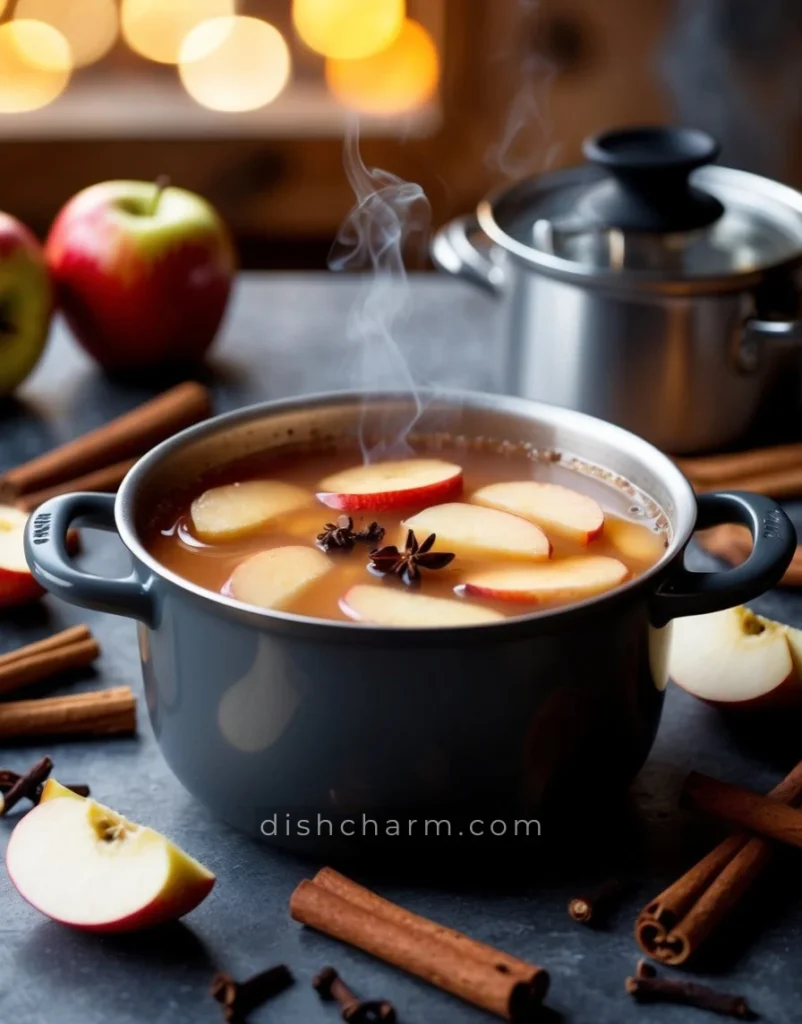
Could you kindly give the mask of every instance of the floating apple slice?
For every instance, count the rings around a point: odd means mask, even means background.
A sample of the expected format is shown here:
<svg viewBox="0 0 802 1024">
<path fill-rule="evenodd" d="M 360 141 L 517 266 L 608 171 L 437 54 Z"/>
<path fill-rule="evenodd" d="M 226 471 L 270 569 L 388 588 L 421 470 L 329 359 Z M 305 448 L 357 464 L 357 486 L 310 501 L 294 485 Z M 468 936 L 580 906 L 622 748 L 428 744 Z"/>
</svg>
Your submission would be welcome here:
<svg viewBox="0 0 802 1024">
<path fill-rule="evenodd" d="M 603 556 L 582 556 L 563 559 L 537 566 L 482 570 L 466 575 L 456 589 L 460 593 L 514 602 L 531 603 L 560 600 L 577 600 L 610 590 L 624 581 L 629 575 L 629 569 L 616 559 Z"/>
<path fill-rule="evenodd" d="M 547 560 L 551 553 L 551 545 L 545 533 L 537 526 L 517 516 L 494 509 L 462 503 L 450 503 L 427 508 L 403 522 L 402 526 L 415 531 L 420 540 L 432 533 L 437 535 L 438 549 L 453 551 L 459 555 L 494 558 L 537 560 Z"/>
<path fill-rule="evenodd" d="M 392 587 L 359 584 L 352 587 L 339 602 L 342 611 L 356 621 L 379 625 L 409 627 L 440 627 L 477 624 L 499 621 L 504 618 L 499 612 L 476 606 L 460 600 L 427 596 L 397 589 Z"/>
<path fill-rule="evenodd" d="M 604 537 L 620 555 L 628 559 L 653 565 L 665 552 L 667 539 L 666 533 L 655 531 L 647 525 L 608 515 L 605 520 Z"/>
<path fill-rule="evenodd" d="M 15 828 L 8 843 L 6 859 L 9 876 L 22 897 L 51 919 L 77 928 L 97 932 L 130 932 L 176 919 L 193 910 L 210 892 L 216 876 L 152 829 L 135 824 L 93 800 L 76 795 L 54 782 L 48 782 L 39 805 L 22 818 Z"/>
<path fill-rule="evenodd" d="M 435 459 L 414 459 L 381 462 L 355 467 L 327 477 L 319 485 L 318 499 L 328 506 L 342 511 L 383 510 L 444 501 L 459 497 L 463 485 L 462 468 L 455 464 Z"/>
<path fill-rule="evenodd" d="M 12 607 L 28 603 L 42 596 L 44 590 L 34 579 L 25 560 L 23 543 L 25 526 L 28 518 L 27 514 L 13 507 L 0 505 L 0 608 Z"/>
<path fill-rule="evenodd" d="M 472 502 L 514 514 L 538 525 L 548 532 L 571 539 L 581 544 L 587 544 L 601 534 L 604 527 L 604 513 L 598 502 L 583 494 L 558 484 L 533 481 L 520 481 L 491 484 L 476 491 L 471 498 Z"/>
<path fill-rule="evenodd" d="M 742 606 L 718 612 L 679 619 L 673 623 L 669 662 L 669 675 L 680 687 L 708 703 L 733 709 L 785 706 L 802 703 L 802 688 L 799 671 L 802 636 L 799 631 L 756 615 L 749 609 Z"/>
<path fill-rule="evenodd" d="M 279 481 L 255 480 L 213 488 L 205 492 L 192 502 L 191 515 L 194 531 L 201 540 L 215 542 L 235 539 L 257 531 L 272 520 L 280 516 L 314 504 L 314 495 L 298 486 Z"/>
<path fill-rule="evenodd" d="M 316 548 L 292 545 L 267 550 L 252 556 L 237 566 L 226 587 L 226 592 L 240 601 L 265 608 L 280 608 L 285 606 L 302 592 L 306 587 L 332 569 L 334 563 Z"/>
</svg>

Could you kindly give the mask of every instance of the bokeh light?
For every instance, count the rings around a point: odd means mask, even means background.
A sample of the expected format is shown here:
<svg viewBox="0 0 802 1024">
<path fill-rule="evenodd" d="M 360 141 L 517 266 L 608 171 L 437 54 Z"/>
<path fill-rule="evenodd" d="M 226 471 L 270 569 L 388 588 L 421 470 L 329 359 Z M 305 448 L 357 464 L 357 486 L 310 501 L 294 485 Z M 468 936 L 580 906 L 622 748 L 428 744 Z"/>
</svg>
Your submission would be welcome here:
<svg viewBox="0 0 802 1024">
<path fill-rule="evenodd" d="M 0 113 L 18 113 L 31 111 L 45 106 L 57 98 L 68 85 L 72 69 L 72 59 L 69 44 L 63 35 L 51 25 L 34 20 L 14 20 L 0 25 Z"/>
<path fill-rule="evenodd" d="M 123 36 L 130 47 L 139 54 L 159 63 L 175 64 L 179 61 L 182 46 L 188 34 L 196 27 L 208 19 L 222 19 L 235 14 L 235 0 L 122 0 L 121 19 Z"/>
<path fill-rule="evenodd" d="M 326 81 L 333 95 L 344 105 L 365 113 L 380 114 L 398 114 L 420 107 L 436 93 L 440 72 L 438 50 L 431 36 L 423 26 L 411 19 L 406 19 L 398 37 L 387 49 L 373 56 L 359 60 L 341 60 L 327 59 L 325 70 Z"/>
<path fill-rule="evenodd" d="M 279 95 L 289 80 L 291 69 L 291 59 L 288 47 L 280 32 L 272 25 L 260 19 L 243 16 L 206 20 L 191 31 L 181 47 L 179 69 L 181 80 L 190 96 L 201 105 L 218 111 L 239 112 L 257 109 L 270 103 Z"/>
<path fill-rule="evenodd" d="M 111 49 L 117 37 L 118 27 L 117 7 L 114 0 L 18 0 L 13 12 L 16 19 L 32 19 L 47 23 L 57 29 L 69 43 L 73 64 L 77 67 L 88 65 L 100 59 Z"/>
<path fill-rule="evenodd" d="M 405 0 L 293 0 L 292 16 L 296 31 L 305 44 L 315 51 L 327 57 L 338 59 L 361 59 L 386 49 L 398 36 L 404 23 L 405 11 Z"/>
</svg>

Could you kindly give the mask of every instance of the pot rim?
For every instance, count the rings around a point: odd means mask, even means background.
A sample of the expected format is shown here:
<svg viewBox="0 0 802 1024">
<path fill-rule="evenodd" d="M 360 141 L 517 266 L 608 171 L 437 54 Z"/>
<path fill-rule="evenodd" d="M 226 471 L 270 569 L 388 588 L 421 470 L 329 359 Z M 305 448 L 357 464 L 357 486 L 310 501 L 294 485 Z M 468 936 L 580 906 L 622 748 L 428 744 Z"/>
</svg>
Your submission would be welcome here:
<svg viewBox="0 0 802 1024">
<path fill-rule="evenodd" d="M 420 388 L 417 395 L 479 410 L 486 408 L 556 425 L 581 426 L 616 447 L 641 456 L 666 487 L 675 504 L 670 541 L 661 558 L 644 573 L 609 591 L 571 604 L 506 618 L 502 621 L 444 627 L 392 626 L 324 619 L 250 605 L 187 580 L 158 562 L 143 545 L 136 530 L 134 512 L 137 491 L 144 478 L 160 460 L 187 444 L 230 427 L 272 415 L 355 402 L 410 399 L 409 391 L 336 390 L 262 402 L 218 415 L 187 428 L 159 444 L 142 456 L 127 474 L 117 492 L 114 509 L 116 528 L 127 551 L 153 575 L 206 604 L 215 606 L 228 616 L 264 627 L 272 623 L 279 626 L 326 633 L 329 639 L 369 635 L 383 640 L 413 634 L 441 639 L 480 635 L 484 637 L 500 631 L 561 620 L 623 597 L 647 585 L 656 576 L 661 575 L 690 539 L 696 523 L 696 501 L 692 486 L 676 464 L 666 455 L 639 436 L 599 418 L 559 406 L 516 397 L 464 390 Z"/>
<path fill-rule="evenodd" d="M 595 287 L 622 293 L 646 293 L 671 295 L 717 294 L 749 290 L 780 268 L 792 268 L 802 263 L 802 249 L 794 256 L 765 263 L 757 268 L 724 274 L 672 279 L 658 272 L 608 270 L 587 266 L 540 250 L 516 240 L 499 225 L 495 213 L 500 202 L 505 199 L 514 199 L 518 193 L 524 194 L 534 186 L 531 178 L 510 185 L 497 187 L 480 200 L 476 208 L 476 217 L 481 229 L 492 242 L 529 268 L 551 277 L 588 287 Z M 694 172 L 693 181 L 700 184 L 721 182 L 748 190 L 756 197 L 765 196 L 793 211 L 802 219 L 802 193 L 788 185 L 754 173 L 719 165 L 708 165 Z M 584 177 L 598 174 L 593 168 L 581 164 L 538 177 L 538 181 L 559 177 L 568 180 L 573 176 Z"/>
</svg>

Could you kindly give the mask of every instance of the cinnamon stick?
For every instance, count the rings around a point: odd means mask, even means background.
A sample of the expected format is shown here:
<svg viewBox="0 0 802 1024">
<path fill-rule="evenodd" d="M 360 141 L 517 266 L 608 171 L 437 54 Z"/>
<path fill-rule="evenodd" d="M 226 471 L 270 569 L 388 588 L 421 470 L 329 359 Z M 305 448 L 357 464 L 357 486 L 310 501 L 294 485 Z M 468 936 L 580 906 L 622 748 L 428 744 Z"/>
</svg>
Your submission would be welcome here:
<svg viewBox="0 0 802 1024">
<path fill-rule="evenodd" d="M 208 389 L 195 382 L 186 382 L 175 387 L 109 423 L 7 472 L 0 479 L 0 501 L 16 501 L 23 495 L 43 490 L 142 454 L 151 447 L 182 429 L 208 416 L 211 409 Z"/>
<path fill-rule="evenodd" d="M 635 928 L 636 940 L 644 953 L 664 963 L 678 966 L 693 956 L 757 878 L 770 857 L 771 847 L 767 840 L 738 833 L 729 837 L 647 905 L 638 917 Z M 768 794 L 775 800 L 794 805 L 802 796 L 802 761 Z"/>
<path fill-rule="evenodd" d="M 686 782 L 683 795 L 692 806 L 702 812 L 748 831 L 798 847 L 802 847 L 802 811 L 774 799 L 760 795 L 743 788 L 720 781 L 693 771 Z"/>
<path fill-rule="evenodd" d="M 536 978 L 543 987 L 541 998 L 545 995 L 548 984 L 548 976 L 544 970 L 422 916 L 416 914 L 387 900 L 329 867 L 324 867 L 314 877 L 312 882 L 358 907 L 405 929 L 412 929 L 431 937 L 462 955 L 470 956 L 512 976 L 516 976 L 530 983 Z"/>
<path fill-rule="evenodd" d="M 802 443 L 789 444 L 753 449 L 747 451 L 702 457 L 682 458 L 676 460 L 681 470 L 692 480 L 701 484 L 707 483 L 719 486 L 727 482 L 747 477 L 771 473 L 802 466 Z"/>
<path fill-rule="evenodd" d="M 64 672 L 89 666 L 100 655 L 100 647 L 96 639 L 90 635 L 88 638 L 48 647 L 42 650 L 37 643 L 14 652 L 11 660 L 4 664 L 0 660 L 0 694 L 4 695 L 16 692 L 24 687 Z M 39 650 L 30 650 L 39 646 Z"/>
<path fill-rule="evenodd" d="M 802 492 L 802 464 L 738 477 L 728 477 L 716 482 L 698 480 L 691 476 L 690 480 L 698 494 L 713 490 L 744 490 L 768 496 L 778 500 L 799 496 Z"/>
<path fill-rule="evenodd" d="M 701 532 L 696 535 L 696 540 L 705 551 L 736 566 L 742 564 L 752 551 L 751 535 L 748 528 L 734 524 L 724 524 Z M 798 546 L 792 560 L 781 581 L 781 585 L 792 587 L 802 586 L 802 547 Z"/>
<path fill-rule="evenodd" d="M 139 459 L 134 458 L 119 462 L 68 480 L 47 488 L 22 495 L 15 503 L 16 507 L 25 512 L 32 512 L 49 499 L 63 494 L 84 491 L 115 493 L 127 474 Z"/>
<path fill-rule="evenodd" d="M 136 732 L 136 700 L 128 686 L 109 689 L 66 696 L 0 703 L 0 741 L 7 741 L 45 737 L 75 738 L 88 736 L 129 735 Z"/>
<path fill-rule="evenodd" d="M 369 953 L 473 1004 L 514 1022 L 529 1020 L 540 1006 L 547 986 L 547 974 L 535 966 L 531 967 L 532 982 L 528 984 L 517 974 L 510 974 L 503 963 L 496 965 L 460 951 L 451 943 L 415 926 L 407 927 L 385 917 L 381 917 L 309 880 L 303 880 L 291 897 L 290 912 L 293 919 Z"/>
<path fill-rule="evenodd" d="M 83 624 L 66 629 L 48 637 L 0 655 L 0 670 L 31 655 L 39 654 L 92 638 L 92 633 L 88 626 Z"/>
</svg>

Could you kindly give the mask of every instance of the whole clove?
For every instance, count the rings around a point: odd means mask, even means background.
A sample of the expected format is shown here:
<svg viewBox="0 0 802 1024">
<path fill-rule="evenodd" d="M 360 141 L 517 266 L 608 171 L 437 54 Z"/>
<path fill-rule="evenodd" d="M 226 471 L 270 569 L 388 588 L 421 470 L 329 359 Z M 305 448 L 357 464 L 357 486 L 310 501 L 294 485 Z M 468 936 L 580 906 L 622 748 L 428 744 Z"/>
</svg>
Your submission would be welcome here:
<svg viewBox="0 0 802 1024">
<path fill-rule="evenodd" d="M 17 773 L 9 770 L 0 770 L 0 799 L 5 797 L 14 784 L 23 777 Z M 25 795 L 35 807 L 40 802 L 46 780 L 43 780 Z M 74 784 L 64 784 L 64 787 L 79 796 L 88 797 L 92 794 L 89 785 L 73 783 Z"/>
<path fill-rule="evenodd" d="M 317 974 L 313 980 L 312 985 L 324 1001 L 336 1001 L 340 1007 L 342 1019 L 350 1024 L 393 1024 L 396 1019 L 395 1008 L 385 1000 L 361 1001 L 346 985 L 333 967 L 327 966 Z"/>
<path fill-rule="evenodd" d="M 41 788 L 51 773 L 53 766 L 53 762 L 48 756 L 39 761 L 24 775 L 18 776 L 5 793 L 0 795 L 0 815 L 4 815 L 15 806 L 21 800 L 26 798 L 31 799 L 34 803 L 38 801 L 37 790 L 40 797 Z"/>
<path fill-rule="evenodd" d="M 238 1024 L 246 1019 L 248 1014 L 293 984 L 294 978 L 286 965 L 279 964 L 242 982 L 237 982 L 229 975 L 223 972 L 216 974 L 212 982 L 211 995 L 222 1006 L 224 1018 L 228 1024 Z"/>
<path fill-rule="evenodd" d="M 639 964 L 638 976 L 626 978 L 625 986 L 627 993 L 640 1003 L 666 1003 L 679 1004 L 710 1011 L 726 1017 L 742 1020 L 754 1020 L 758 1018 L 744 997 L 720 992 L 701 984 L 648 974 L 641 969 Z"/>
<path fill-rule="evenodd" d="M 572 898 L 568 904 L 568 913 L 574 921 L 591 926 L 600 926 L 607 922 L 625 894 L 628 887 L 627 880 L 616 876 L 607 879 L 589 891 L 584 895 Z"/>
</svg>

